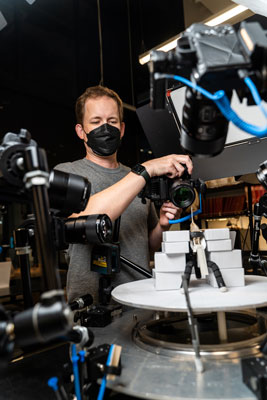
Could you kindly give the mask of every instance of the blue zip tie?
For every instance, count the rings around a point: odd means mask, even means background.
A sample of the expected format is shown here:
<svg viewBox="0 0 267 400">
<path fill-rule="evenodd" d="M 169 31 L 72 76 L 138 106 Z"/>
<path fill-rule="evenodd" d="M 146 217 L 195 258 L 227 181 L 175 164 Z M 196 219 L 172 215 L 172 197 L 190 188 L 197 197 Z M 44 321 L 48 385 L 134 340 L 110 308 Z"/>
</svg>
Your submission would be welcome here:
<svg viewBox="0 0 267 400">
<path fill-rule="evenodd" d="M 85 360 L 85 351 L 83 350 L 82 349 L 79 353 L 81 363 L 83 363 Z"/>
<path fill-rule="evenodd" d="M 47 383 L 49 387 L 51 387 L 55 392 L 58 391 L 58 378 L 56 377 L 51 377 L 48 381 Z"/>
</svg>

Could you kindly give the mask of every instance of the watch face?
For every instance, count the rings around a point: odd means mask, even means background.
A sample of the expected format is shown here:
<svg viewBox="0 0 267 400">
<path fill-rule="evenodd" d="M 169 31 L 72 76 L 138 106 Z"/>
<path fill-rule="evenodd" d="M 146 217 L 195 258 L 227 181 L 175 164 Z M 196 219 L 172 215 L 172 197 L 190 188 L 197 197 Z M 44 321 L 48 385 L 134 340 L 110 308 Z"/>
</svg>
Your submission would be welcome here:
<svg viewBox="0 0 267 400">
<path fill-rule="evenodd" d="M 137 164 L 134 168 L 134 171 L 138 173 L 139 174 L 143 172 L 144 170 L 144 166 L 140 165 L 141 164 Z"/>
</svg>

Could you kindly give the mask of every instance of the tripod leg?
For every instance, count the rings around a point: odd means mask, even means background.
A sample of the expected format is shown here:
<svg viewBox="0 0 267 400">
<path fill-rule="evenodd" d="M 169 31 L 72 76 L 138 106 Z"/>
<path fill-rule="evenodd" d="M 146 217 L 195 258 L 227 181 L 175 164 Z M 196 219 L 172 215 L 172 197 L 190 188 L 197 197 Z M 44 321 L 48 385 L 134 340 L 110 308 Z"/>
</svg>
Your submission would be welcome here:
<svg viewBox="0 0 267 400">
<path fill-rule="evenodd" d="M 220 290 L 220 291 L 224 292 L 227 291 L 227 288 L 224 281 L 220 270 L 217 264 L 211 261 L 209 261 L 207 262 L 208 268 L 209 268 L 213 271 L 216 281 Z"/>
<path fill-rule="evenodd" d="M 194 267 L 194 263 L 193 261 L 189 261 L 189 263 L 188 261 L 185 267 L 184 274 L 184 275 L 187 282 L 187 286 L 189 287 L 190 279 L 193 267 Z M 183 283 L 182 281 L 180 288 L 183 289 Z"/>
</svg>

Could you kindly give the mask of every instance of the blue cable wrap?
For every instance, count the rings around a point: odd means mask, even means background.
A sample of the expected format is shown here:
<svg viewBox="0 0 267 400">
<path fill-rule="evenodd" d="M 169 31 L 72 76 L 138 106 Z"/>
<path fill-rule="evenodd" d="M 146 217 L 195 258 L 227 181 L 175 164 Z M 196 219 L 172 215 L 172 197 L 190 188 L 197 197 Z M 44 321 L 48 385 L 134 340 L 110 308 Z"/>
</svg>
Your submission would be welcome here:
<svg viewBox="0 0 267 400">
<path fill-rule="evenodd" d="M 232 108 L 231 108 L 229 100 L 225 94 L 221 98 L 214 100 L 221 112 L 226 118 L 239 128 L 244 131 L 258 137 L 262 137 L 267 135 L 267 126 L 263 127 L 259 127 L 248 123 L 242 120 L 235 112 Z"/>
<path fill-rule="evenodd" d="M 223 90 L 218 91 L 213 94 L 209 92 L 203 88 L 193 83 L 187 79 L 183 77 L 177 75 L 165 74 L 157 74 L 158 77 L 161 78 L 173 79 L 183 83 L 188 86 L 202 94 L 210 100 L 214 101 L 219 109 L 226 119 L 230 121 L 239 128 L 244 131 L 254 136 L 259 137 L 263 137 L 267 135 L 267 125 L 263 127 L 256 126 L 248 123 L 242 120 L 235 112 L 231 107 L 230 103 L 228 98 Z M 244 80 L 250 91 L 255 102 L 259 107 L 266 119 L 267 117 L 267 111 L 264 107 L 260 96 L 256 87 L 253 82 L 249 77 L 245 77 Z"/>
</svg>

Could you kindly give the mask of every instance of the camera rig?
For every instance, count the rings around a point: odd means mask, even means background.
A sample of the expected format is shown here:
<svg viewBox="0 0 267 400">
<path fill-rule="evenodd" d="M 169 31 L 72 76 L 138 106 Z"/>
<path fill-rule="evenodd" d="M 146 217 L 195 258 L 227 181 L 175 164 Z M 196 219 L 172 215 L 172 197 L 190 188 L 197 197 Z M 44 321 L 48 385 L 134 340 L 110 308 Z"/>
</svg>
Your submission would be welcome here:
<svg viewBox="0 0 267 400">
<path fill-rule="evenodd" d="M 214 156 L 223 151 L 230 119 L 237 125 L 248 132 L 263 135 L 267 134 L 266 128 L 261 130 L 240 120 L 230 107 L 229 103 L 234 88 L 240 100 L 247 97 L 249 106 L 255 96 L 251 86 L 255 85 L 261 97 L 265 100 L 267 95 L 266 66 L 266 60 L 267 48 L 266 33 L 257 22 L 248 23 L 242 22 L 237 33 L 231 25 L 223 25 L 212 27 L 201 24 L 194 24 L 187 29 L 177 41 L 177 47 L 172 51 L 166 53 L 161 51 L 152 51 L 149 64 L 150 76 L 150 94 L 151 104 L 154 109 L 163 109 L 166 105 L 166 92 L 170 85 L 169 80 L 175 79 L 181 83 L 187 85 L 180 136 L 180 145 L 190 154 L 201 157 Z M 213 91 L 220 90 L 213 95 L 208 96 L 208 90 Z M 225 94 L 219 89 L 224 89 Z M 258 104 L 260 100 L 258 95 Z"/>
<path fill-rule="evenodd" d="M 65 301 L 57 265 L 55 231 L 61 231 L 61 238 L 57 242 L 66 244 L 70 240 L 78 240 L 83 243 L 91 242 L 96 243 L 106 242 L 111 238 L 112 230 L 112 223 L 107 215 L 97 215 L 67 220 L 59 216 L 82 211 L 85 207 L 90 196 L 90 184 L 86 179 L 76 175 L 54 171 L 49 174 L 45 151 L 39 148 L 27 130 L 22 129 L 18 135 L 10 132 L 5 135 L 0 147 L 0 196 L 1 200 L 29 201 L 33 202 L 34 216 L 19 229 L 16 236 L 16 248 L 21 262 L 28 269 L 27 256 L 28 241 L 27 228 L 34 228 L 38 256 L 38 260 L 42 268 L 44 292 L 41 296 L 40 302 L 11 318 L 4 309 L 1 309 L 0 331 L 0 345 L 1 363 L 8 361 L 15 343 L 22 348 L 36 344 L 45 343 L 63 336 L 75 343 L 88 342 L 90 334 L 88 329 L 82 327 L 74 329 L 72 309 Z M 50 207 L 50 198 L 52 206 L 60 209 Z M 59 225 L 62 229 L 58 229 Z"/>
</svg>

